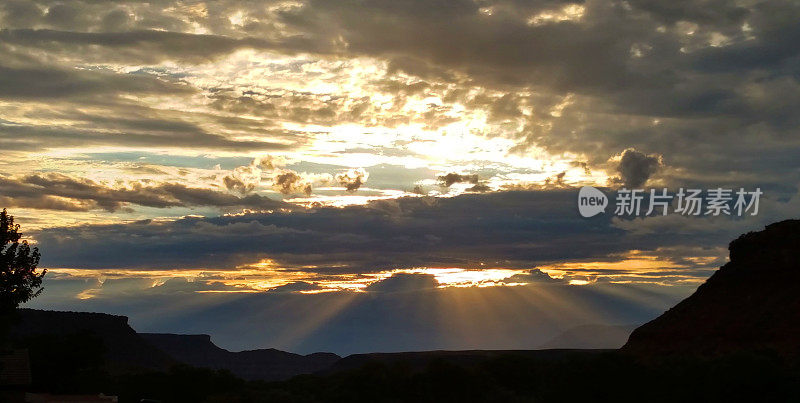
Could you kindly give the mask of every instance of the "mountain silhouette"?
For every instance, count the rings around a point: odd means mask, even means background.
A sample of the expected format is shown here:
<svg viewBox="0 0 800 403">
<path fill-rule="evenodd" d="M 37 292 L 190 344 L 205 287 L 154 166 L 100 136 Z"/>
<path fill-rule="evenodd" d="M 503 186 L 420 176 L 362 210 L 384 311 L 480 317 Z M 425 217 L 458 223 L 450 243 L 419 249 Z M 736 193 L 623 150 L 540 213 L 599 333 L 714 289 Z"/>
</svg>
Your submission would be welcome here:
<svg viewBox="0 0 800 403">
<path fill-rule="evenodd" d="M 237 352 L 231 352 L 215 345 L 209 335 L 184 335 L 174 334 L 140 333 L 142 338 L 181 362 L 194 366 L 213 369 L 225 369 L 246 380 L 282 380 L 296 375 L 312 373 L 328 368 L 342 357 L 332 353 L 317 353 L 306 355 L 301 355 L 282 351 L 275 349 L 262 349 Z"/>
<path fill-rule="evenodd" d="M 175 359 L 145 341 L 129 326 L 127 317 L 102 313 L 82 312 L 51 311 L 32 309 L 19 309 L 19 319 L 11 331 L 11 337 L 18 342 L 37 340 L 48 340 L 49 350 L 46 355 L 66 353 L 75 353 L 82 349 L 88 348 L 86 344 L 95 344 L 90 348 L 97 351 L 104 367 L 111 372 L 126 372 L 132 370 L 164 370 L 178 363 Z"/>
<path fill-rule="evenodd" d="M 147 371 L 165 371 L 179 364 L 185 364 L 196 367 L 227 370 L 242 379 L 271 381 L 286 379 L 296 375 L 316 372 L 329 367 L 342 357 L 332 353 L 318 353 L 302 355 L 271 349 L 267 349 L 232 352 L 221 348 L 212 343 L 209 335 L 190 335 L 139 333 L 129 326 L 127 317 L 102 313 L 51 311 L 31 309 L 20 309 L 18 321 L 12 327 L 10 335 L 15 345 L 31 349 L 34 377 L 43 371 L 57 372 L 80 363 L 85 367 L 105 370 L 112 374 L 120 374 Z"/>
<path fill-rule="evenodd" d="M 657 318 L 636 329 L 623 347 L 623 351 L 644 354 L 669 354 L 703 356 L 715 356 L 732 353 L 773 351 L 783 356 L 797 356 L 800 348 L 800 254 L 800 220 L 788 220 L 768 225 L 763 231 L 746 233 L 729 244 L 730 259 L 689 297 Z"/>
</svg>

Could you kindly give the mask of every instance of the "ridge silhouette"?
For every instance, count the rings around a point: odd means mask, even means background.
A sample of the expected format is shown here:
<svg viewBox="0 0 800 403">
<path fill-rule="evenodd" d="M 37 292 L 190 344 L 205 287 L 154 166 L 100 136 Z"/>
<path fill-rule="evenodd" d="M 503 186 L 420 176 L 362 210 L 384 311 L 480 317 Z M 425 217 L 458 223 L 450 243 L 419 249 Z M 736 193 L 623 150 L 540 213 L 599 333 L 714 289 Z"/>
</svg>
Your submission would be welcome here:
<svg viewBox="0 0 800 403">
<path fill-rule="evenodd" d="M 690 296 L 657 318 L 635 329 L 622 351 L 641 354 L 687 354 L 703 356 L 716 356 L 730 353 L 771 351 L 786 355 L 796 356 L 800 349 L 800 220 L 787 220 L 766 226 L 765 230 L 744 234 L 729 244 L 730 259 Z"/>
</svg>

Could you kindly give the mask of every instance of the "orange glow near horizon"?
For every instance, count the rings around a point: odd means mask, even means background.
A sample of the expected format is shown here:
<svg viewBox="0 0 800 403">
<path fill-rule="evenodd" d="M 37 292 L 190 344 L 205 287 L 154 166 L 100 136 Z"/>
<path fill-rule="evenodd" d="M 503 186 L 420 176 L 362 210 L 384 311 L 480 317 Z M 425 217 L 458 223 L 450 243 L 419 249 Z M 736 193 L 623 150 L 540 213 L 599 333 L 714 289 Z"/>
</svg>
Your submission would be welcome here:
<svg viewBox="0 0 800 403">
<path fill-rule="evenodd" d="M 160 287 L 168 280 L 182 279 L 189 283 L 198 283 L 194 293 L 252 293 L 276 291 L 295 292 L 306 294 L 333 292 L 368 292 L 370 286 L 399 274 L 429 275 L 435 279 L 437 288 L 476 288 L 506 286 L 525 286 L 532 282 L 524 277 L 531 271 L 524 269 L 496 268 L 422 267 L 386 270 L 369 273 L 343 273 L 329 274 L 318 271 L 313 266 L 285 267 L 271 259 L 263 259 L 257 263 L 238 266 L 232 269 L 195 269 L 153 270 L 115 269 L 105 270 L 62 268 L 47 268 L 52 275 L 97 280 L 96 284 L 78 293 L 75 298 L 91 299 L 102 293 L 103 283 L 109 279 L 137 278 L 146 280 L 149 288 Z M 590 285 L 601 279 L 610 283 L 656 283 L 664 285 L 701 282 L 705 279 L 690 273 L 685 274 L 670 271 L 708 266 L 719 258 L 710 253 L 706 256 L 696 256 L 676 261 L 660 257 L 656 254 L 633 250 L 617 256 L 619 260 L 611 261 L 559 262 L 542 265 L 535 268 L 555 279 L 569 285 L 582 286 Z"/>
<path fill-rule="evenodd" d="M 715 255 L 697 256 L 682 258 L 683 263 L 654 254 L 650 254 L 637 250 L 633 250 L 619 256 L 620 260 L 610 261 L 560 262 L 539 266 L 538 269 L 554 278 L 561 279 L 568 278 L 571 285 L 586 285 L 594 282 L 599 278 L 603 278 L 612 283 L 657 283 L 667 285 L 662 279 L 667 271 L 678 269 L 686 269 L 707 266 L 720 258 Z M 668 276 L 672 281 L 683 283 L 700 283 L 706 279 L 690 274 L 673 274 Z"/>
</svg>

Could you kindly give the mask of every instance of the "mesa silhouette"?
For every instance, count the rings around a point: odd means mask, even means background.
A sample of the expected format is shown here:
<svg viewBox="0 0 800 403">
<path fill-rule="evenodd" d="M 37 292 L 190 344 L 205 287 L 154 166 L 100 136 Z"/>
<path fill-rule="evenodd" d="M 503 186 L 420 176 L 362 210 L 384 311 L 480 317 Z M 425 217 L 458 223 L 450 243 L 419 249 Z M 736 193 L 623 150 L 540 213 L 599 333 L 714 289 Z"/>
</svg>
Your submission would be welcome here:
<svg viewBox="0 0 800 403">
<path fill-rule="evenodd" d="M 305 355 L 301 355 L 271 348 L 267 349 L 248 350 L 239 352 L 232 352 L 214 345 L 209 335 L 190 335 L 147 333 L 140 333 L 141 337 L 154 346 L 165 352 L 177 360 L 196 367 L 228 370 L 238 377 L 248 380 L 281 380 L 300 374 L 308 374 L 328 368 L 342 357 L 335 354 L 322 352 Z"/>
<path fill-rule="evenodd" d="M 114 374 L 121 374 L 151 371 L 164 371 L 179 364 L 187 364 L 195 367 L 229 371 L 242 379 L 271 381 L 286 379 L 296 375 L 312 373 L 329 367 L 342 357 L 332 353 L 314 353 L 305 356 L 273 349 L 263 349 L 238 352 L 231 352 L 214 345 L 209 335 L 187 335 L 138 333 L 128 325 L 128 317 L 101 313 L 52 311 L 20 308 L 18 321 L 12 329 L 11 337 L 17 346 L 30 348 L 35 379 L 38 371 L 60 372 L 71 362 L 75 363 L 89 361 L 99 370 Z M 54 368 L 54 357 L 58 357 L 61 362 Z"/>
<path fill-rule="evenodd" d="M 768 351 L 796 357 L 800 349 L 800 293 L 797 288 L 800 283 L 800 220 L 787 220 L 769 225 L 762 231 L 744 234 L 729 244 L 730 261 L 717 271 L 690 296 L 657 318 L 637 328 L 623 347 L 622 351 L 640 354 L 687 354 L 703 356 L 715 356 L 732 353 Z"/>
</svg>

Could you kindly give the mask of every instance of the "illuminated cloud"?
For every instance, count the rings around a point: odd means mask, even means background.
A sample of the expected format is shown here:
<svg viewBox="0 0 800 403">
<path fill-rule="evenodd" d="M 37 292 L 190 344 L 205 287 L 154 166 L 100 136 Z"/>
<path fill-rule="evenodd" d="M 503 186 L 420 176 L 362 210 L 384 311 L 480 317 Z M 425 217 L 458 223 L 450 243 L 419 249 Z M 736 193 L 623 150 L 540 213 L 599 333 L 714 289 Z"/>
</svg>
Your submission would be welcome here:
<svg viewBox="0 0 800 403">
<path fill-rule="evenodd" d="M 274 178 L 273 187 L 282 193 L 288 195 L 298 193 L 303 193 L 309 196 L 312 192 L 311 184 L 304 181 L 300 175 L 292 171 L 287 170 L 279 172 Z"/>
<path fill-rule="evenodd" d="M 336 175 L 335 177 L 337 181 L 340 185 L 345 187 L 348 192 L 353 192 L 359 189 L 363 184 L 368 179 L 369 175 L 362 167 L 357 169 L 351 169 L 345 172 Z"/>
<path fill-rule="evenodd" d="M 252 195 L 240 197 L 210 188 L 191 187 L 177 183 L 156 183 L 148 181 L 136 181 L 114 184 L 100 183 L 90 179 L 78 178 L 56 173 L 27 175 L 20 177 L 0 177 L 0 198 L 6 206 L 75 211 L 102 210 L 113 212 L 138 206 L 161 208 L 197 206 L 232 207 L 260 209 L 290 208 L 290 206 L 278 201 L 259 195 Z"/>
</svg>

